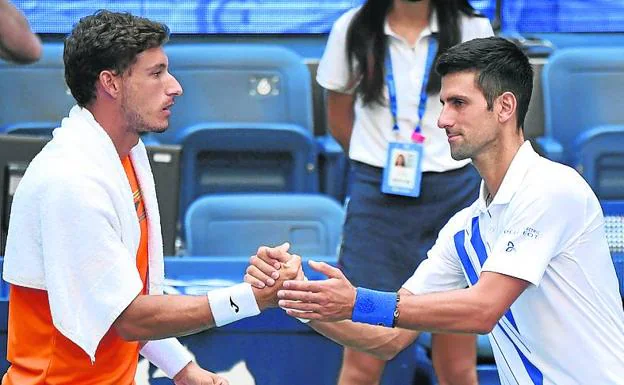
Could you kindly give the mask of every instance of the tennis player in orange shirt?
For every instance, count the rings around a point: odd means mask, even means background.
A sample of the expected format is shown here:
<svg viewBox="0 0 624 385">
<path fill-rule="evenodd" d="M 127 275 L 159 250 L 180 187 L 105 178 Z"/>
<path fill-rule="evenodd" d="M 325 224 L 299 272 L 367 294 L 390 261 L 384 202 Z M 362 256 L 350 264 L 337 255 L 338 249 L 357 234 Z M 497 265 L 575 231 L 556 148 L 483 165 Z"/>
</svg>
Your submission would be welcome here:
<svg viewBox="0 0 624 385">
<path fill-rule="evenodd" d="M 15 194 L 6 248 L 3 277 L 11 286 L 9 306 L 8 358 L 11 363 L 1 385 L 133 384 L 139 353 L 161 369 L 179 385 L 228 385 L 227 380 L 203 369 L 193 362 L 189 352 L 173 337 L 196 332 L 258 314 L 263 308 L 276 306 L 275 290 L 265 293 L 245 283 L 212 291 L 206 296 L 163 296 L 163 254 L 160 221 L 152 174 L 140 133 L 166 131 L 174 99 L 182 94 L 181 84 L 169 73 L 168 59 L 162 48 L 170 32 L 165 25 L 125 13 L 101 11 L 80 20 L 66 40 L 64 50 L 65 78 L 77 104 L 54 132 L 54 137 L 30 164 Z"/>
</svg>

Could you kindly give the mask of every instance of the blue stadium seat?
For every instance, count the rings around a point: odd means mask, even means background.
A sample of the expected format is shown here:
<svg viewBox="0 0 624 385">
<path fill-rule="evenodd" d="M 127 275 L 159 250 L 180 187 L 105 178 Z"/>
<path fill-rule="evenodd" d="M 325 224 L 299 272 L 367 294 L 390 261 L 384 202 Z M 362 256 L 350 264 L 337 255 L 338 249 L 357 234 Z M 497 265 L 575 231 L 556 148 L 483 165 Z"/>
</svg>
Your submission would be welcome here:
<svg viewBox="0 0 624 385">
<path fill-rule="evenodd" d="M 536 139 L 547 158 L 570 165 L 575 164 L 574 143 L 582 132 L 596 126 L 610 124 L 624 124 L 624 109 L 619 105 L 624 87 L 624 48 L 604 47 L 558 49 L 549 59 L 542 71 L 542 83 L 544 99 L 545 129 L 544 136 Z"/>
<path fill-rule="evenodd" d="M 204 122 L 223 122 L 293 124 L 313 132 L 312 95 L 309 72 L 301 57 L 287 48 L 270 45 L 230 44 L 207 44 L 203 43 L 171 43 L 164 47 L 169 59 L 170 70 L 182 85 L 184 93 L 172 108 L 169 130 L 159 136 L 159 140 L 166 143 L 180 143 L 185 128 Z"/>
<path fill-rule="evenodd" d="M 0 82 L 4 92 L 0 93 L 0 132 L 4 132 L 9 128 L 24 125 L 31 127 L 41 124 L 46 127 L 53 121 L 57 127 L 62 118 L 66 116 L 72 106 L 76 103 L 69 91 L 64 79 L 63 48 L 63 43 L 44 43 L 42 57 L 38 62 L 28 65 L 18 65 L 0 61 Z"/>
<path fill-rule="evenodd" d="M 575 145 L 577 159 L 576 166 L 600 199 L 609 199 L 613 200 L 624 199 L 624 125 L 607 125 L 591 128 L 581 133 L 577 139 Z"/>
<path fill-rule="evenodd" d="M 187 244 L 186 255 L 203 256 L 237 256 L 245 259 L 254 254 L 260 245 L 277 245 L 286 241 L 290 242 L 292 252 L 305 256 L 323 256 L 336 257 L 340 241 L 344 216 L 344 210 L 334 199 L 318 194 L 229 194 L 227 195 L 209 195 L 199 198 L 189 207 L 185 219 L 185 228 Z"/>
<path fill-rule="evenodd" d="M 165 133 L 156 136 L 157 140 L 166 143 L 182 143 L 189 127 L 205 122 L 216 123 L 220 122 L 242 124 L 248 123 L 283 124 L 296 125 L 313 134 L 312 89 L 309 70 L 301 56 L 286 48 L 272 45 L 238 44 L 171 43 L 165 48 L 168 55 L 171 71 L 181 83 L 184 93 L 172 108 L 170 127 Z M 341 149 L 324 138 L 318 140 L 318 152 L 320 156 L 321 191 L 341 201 L 344 197 L 344 174 L 346 161 Z"/>
<path fill-rule="evenodd" d="M 316 143 L 310 132 L 297 125 L 260 123 L 206 123 L 192 126 L 183 131 L 180 143 L 183 149 L 180 214 L 182 218 L 189 205 L 200 196 L 211 193 L 279 192 L 312 193 L 318 192 L 317 155 Z"/>
<path fill-rule="evenodd" d="M 348 185 L 349 162 L 341 147 L 335 139 L 329 135 L 325 135 L 316 138 L 319 145 L 319 160 L 318 164 L 320 188 L 321 192 L 334 198 L 340 203 L 344 202 L 347 195 Z"/>
<path fill-rule="evenodd" d="M 605 218 L 605 230 L 616 272 L 619 280 L 620 288 L 620 293 L 623 299 L 624 297 L 624 200 L 620 201 L 601 201 Z"/>
</svg>

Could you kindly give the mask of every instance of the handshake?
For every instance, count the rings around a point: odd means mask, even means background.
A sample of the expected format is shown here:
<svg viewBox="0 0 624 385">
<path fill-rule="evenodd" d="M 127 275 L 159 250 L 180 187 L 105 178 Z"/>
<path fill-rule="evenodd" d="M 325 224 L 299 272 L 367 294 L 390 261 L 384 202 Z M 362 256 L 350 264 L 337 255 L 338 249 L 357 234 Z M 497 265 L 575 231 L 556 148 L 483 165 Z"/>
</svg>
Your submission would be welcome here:
<svg viewBox="0 0 624 385">
<path fill-rule="evenodd" d="M 285 243 L 276 247 L 260 247 L 256 255 L 251 257 L 244 279 L 252 287 L 259 309 L 278 307 L 282 308 L 290 315 L 298 318 L 305 323 L 310 320 L 325 321 L 336 321 L 351 319 L 356 296 L 356 290 L 346 278 L 340 270 L 322 262 L 309 261 L 310 268 L 326 276 L 325 280 L 308 281 L 304 275 L 301 256 L 289 253 L 289 244 Z"/>
</svg>

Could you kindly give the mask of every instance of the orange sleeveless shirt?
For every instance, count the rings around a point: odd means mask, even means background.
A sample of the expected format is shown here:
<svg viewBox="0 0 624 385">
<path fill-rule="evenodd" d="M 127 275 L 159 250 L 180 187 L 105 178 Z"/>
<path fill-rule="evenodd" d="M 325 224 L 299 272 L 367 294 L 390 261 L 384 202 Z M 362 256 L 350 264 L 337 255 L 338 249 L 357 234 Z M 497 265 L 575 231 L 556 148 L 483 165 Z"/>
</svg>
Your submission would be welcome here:
<svg viewBox="0 0 624 385">
<path fill-rule="evenodd" d="M 14 285 L 10 288 L 9 303 L 7 358 L 12 363 L 2 380 L 2 385 L 67 385 L 72 384 L 91 385 L 129 385 L 133 384 L 138 361 L 139 343 L 124 341 L 112 327 L 101 340 L 95 355 L 95 363 L 92 363 L 88 355 L 80 348 L 56 329 L 53 324 L 46 291 Z M 136 260 L 137 268 L 143 283 L 143 294 L 147 294 L 148 270 L 148 254 L 147 243 L 148 235 L 146 211 L 136 175 L 131 160 L 127 156 L 122 163 L 132 189 L 136 211 L 139 219 L 141 234 Z"/>
</svg>

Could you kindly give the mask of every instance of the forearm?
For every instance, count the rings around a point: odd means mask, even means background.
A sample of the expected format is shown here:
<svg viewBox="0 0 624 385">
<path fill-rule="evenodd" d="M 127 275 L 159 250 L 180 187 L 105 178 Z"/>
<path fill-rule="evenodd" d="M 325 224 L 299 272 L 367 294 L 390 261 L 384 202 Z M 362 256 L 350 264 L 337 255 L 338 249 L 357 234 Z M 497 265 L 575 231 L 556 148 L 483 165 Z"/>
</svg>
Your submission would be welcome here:
<svg viewBox="0 0 624 385">
<path fill-rule="evenodd" d="M 326 337 L 341 345 L 371 354 L 383 360 L 388 360 L 392 358 L 417 338 L 419 332 L 402 329 L 394 329 L 349 321 L 331 322 L 312 321 L 308 324 L 315 330 Z"/>
<path fill-rule="evenodd" d="M 115 323 L 116 331 L 126 340 L 151 340 L 190 334 L 213 327 L 215 323 L 207 296 L 144 295 L 140 295 L 124 310 Z"/>
<path fill-rule="evenodd" d="M 455 333 L 472 333 L 485 334 L 491 331 L 500 316 L 492 311 L 496 309 L 488 303 L 484 296 L 480 295 L 472 288 L 421 295 L 402 295 L 399 304 L 399 316 L 396 326 L 409 329 L 434 332 Z"/>
<path fill-rule="evenodd" d="M 118 318 L 114 325 L 121 336 L 127 340 L 151 340 L 184 335 L 195 333 L 216 326 L 222 326 L 239 319 L 255 315 L 261 310 L 274 305 L 271 299 L 275 295 L 267 295 L 267 292 L 252 288 L 247 284 L 240 284 L 226 288 L 213 290 L 206 296 L 178 296 L 144 295 L 137 296 Z"/>
</svg>

